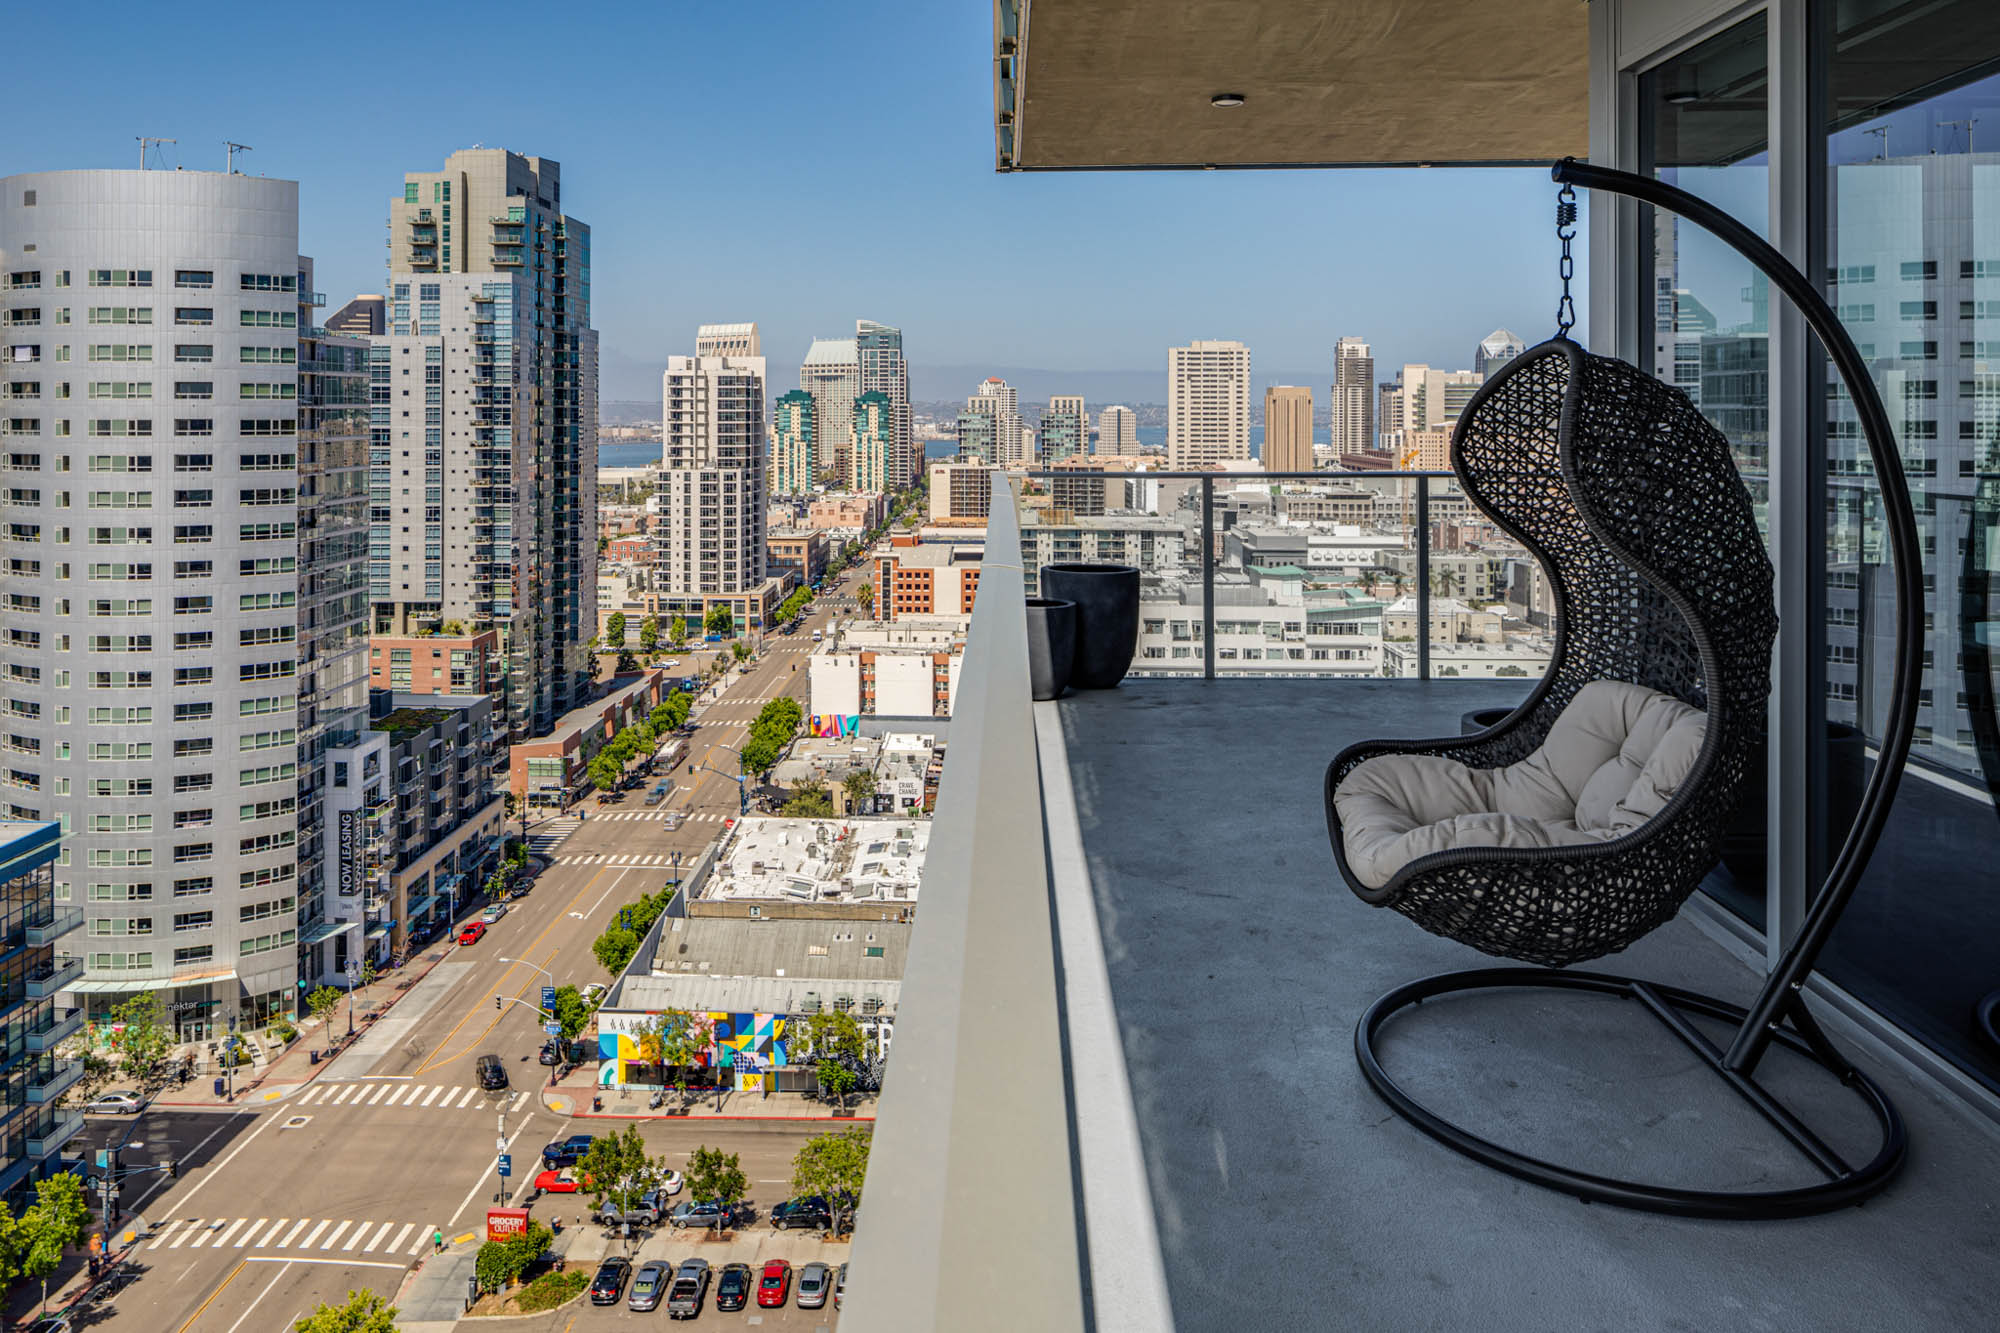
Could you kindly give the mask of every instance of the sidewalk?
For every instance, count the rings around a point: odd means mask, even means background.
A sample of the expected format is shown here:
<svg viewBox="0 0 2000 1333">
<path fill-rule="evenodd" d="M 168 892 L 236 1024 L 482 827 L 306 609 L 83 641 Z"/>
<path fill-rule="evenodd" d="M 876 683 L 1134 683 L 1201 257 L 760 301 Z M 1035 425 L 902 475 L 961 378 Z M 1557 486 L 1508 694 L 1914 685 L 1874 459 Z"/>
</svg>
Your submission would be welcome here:
<svg viewBox="0 0 2000 1333">
<path fill-rule="evenodd" d="M 684 1107 L 677 1092 L 669 1091 L 660 1109 L 650 1108 L 650 1088 L 598 1088 L 588 1081 L 573 1081 L 551 1087 L 546 1085 L 540 1090 L 544 1106 L 554 1114 L 578 1118 L 726 1121 L 825 1121 L 832 1124 L 871 1123 L 875 1120 L 875 1094 L 852 1095 L 844 1112 L 796 1093 L 724 1092 L 718 1110 L 715 1092 L 691 1093 L 691 1099 Z"/>
<path fill-rule="evenodd" d="M 452 952 L 450 946 L 437 946 L 353 992 L 353 1037 L 347 1033 L 349 1004 L 345 996 L 330 1020 L 334 1042 L 328 1043 L 326 1030 L 309 1017 L 299 1024 L 299 1036 L 268 1062 L 261 1061 L 236 1069 L 234 1097 L 216 1095 L 214 1087 L 217 1077 L 229 1081 L 216 1062 L 199 1059 L 197 1076 L 184 1086 L 167 1088 L 152 1104 L 162 1107 L 194 1108 L 261 1107 L 309 1083 L 330 1066 L 329 1047 L 339 1053 L 361 1038 Z"/>
</svg>

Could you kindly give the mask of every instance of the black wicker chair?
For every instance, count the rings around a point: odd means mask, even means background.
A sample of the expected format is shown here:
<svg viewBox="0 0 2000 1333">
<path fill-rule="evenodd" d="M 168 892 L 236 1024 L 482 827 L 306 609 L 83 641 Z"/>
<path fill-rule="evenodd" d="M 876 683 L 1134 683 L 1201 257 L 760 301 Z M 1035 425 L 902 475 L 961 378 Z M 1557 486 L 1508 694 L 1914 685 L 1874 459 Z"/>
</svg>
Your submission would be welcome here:
<svg viewBox="0 0 2000 1333">
<path fill-rule="evenodd" d="M 1340 752 L 1327 771 L 1325 798 L 1335 860 L 1362 900 L 1399 911 L 1428 930 L 1493 955 L 1543 965 L 1452 973 L 1402 986 L 1375 1002 L 1356 1026 L 1356 1055 L 1372 1087 L 1405 1119 L 1456 1150 L 1515 1176 L 1587 1199 L 1682 1215 L 1736 1218 L 1792 1217 L 1857 1202 L 1883 1187 L 1903 1162 L 1907 1134 L 1883 1092 L 1836 1051 L 1804 1007 L 1803 986 L 1880 833 L 1913 732 L 1920 597 L 1914 519 L 1886 415 L 1858 352 L 1813 288 L 1770 247 L 1712 206 L 1651 178 L 1565 161 L 1555 179 L 1634 197 L 1702 223 L 1765 272 L 1819 335 L 1853 393 L 1881 486 L 1897 581 L 1895 677 L 1878 755 L 1853 829 L 1800 929 L 1749 1010 L 1677 988 L 1615 975 L 1555 969 L 1622 950 L 1672 918 L 1718 861 L 1720 843 L 1763 738 L 1775 617 L 1772 568 L 1727 442 L 1678 391 L 1626 363 L 1589 354 L 1562 335 L 1513 360 L 1468 403 L 1452 440 L 1452 465 L 1471 500 L 1540 559 L 1559 612 L 1550 670 L 1522 705 L 1493 728 L 1465 738 L 1365 742 Z M 1612 1179 L 1534 1158 L 1487 1140 L 1437 1115 L 1397 1085 L 1376 1053 L 1377 1034 L 1393 1015 L 1428 998 L 1468 991 L 1521 987 L 1587 991 L 1637 1000 L 1794 1145 L 1826 1180 L 1787 1189 L 1727 1191 Z M 1584 685 L 1611 679 L 1668 693 L 1707 714 L 1701 747 L 1691 770 L 1658 813 L 1625 835 L 1582 845 L 1454 848 L 1416 857 L 1371 888 L 1349 866 L 1335 793 L 1357 766 L 1379 755 L 1431 755 L 1490 770 L 1528 758 Z M 1781 1045 L 1833 1073 L 1866 1104 L 1882 1134 L 1872 1159 L 1854 1167 L 1753 1077 L 1770 1044 Z M 1691 1017 L 1737 1024 L 1729 1050 L 1718 1049 Z"/>
</svg>

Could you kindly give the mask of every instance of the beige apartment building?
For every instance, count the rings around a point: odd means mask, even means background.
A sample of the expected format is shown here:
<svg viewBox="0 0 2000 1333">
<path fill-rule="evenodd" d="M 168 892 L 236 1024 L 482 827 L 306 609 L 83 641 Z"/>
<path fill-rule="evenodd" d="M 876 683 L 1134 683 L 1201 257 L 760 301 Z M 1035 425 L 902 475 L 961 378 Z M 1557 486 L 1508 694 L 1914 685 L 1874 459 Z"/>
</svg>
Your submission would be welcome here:
<svg viewBox="0 0 2000 1333">
<path fill-rule="evenodd" d="M 1312 392 L 1308 386 L 1274 386 L 1267 387 L 1264 404 L 1264 439 L 1261 458 L 1266 472 L 1301 472 L 1313 470 L 1312 436 L 1313 414 Z"/>
<path fill-rule="evenodd" d="M 1204 469 L 1226 462 L 1249 459 L 1250 351 L 1239 341 L 1196 341 L 1187 346 L 1169 348 L 1168 383 L 1168 464 L 1174 470 Z"/>
<path fill-rule="evenodd" d="M 969 524 L 983 526 L 989 517 L 993 487 L 993 467 L 983 463 L 952 463 L 936 463 L 930 466 L 928 496 L 930 522 L 937 524 Z"/>
<path fill-rule="evenodd" d="M 1345 336 L 1337 341 L 1334 357 L 1334 374 L 1331 389 L 1331 446 L 1335 456 L 1367 452 L 1375 447 L 1375 407 L 1374 362 L 1369 344 L 1359 337 Z"/>
<path fill-rule="evenodd" d="M 1135 414 L 1128 406 L 1114 405 L 1104 408 L 1098 419 L 1098 436 L 1095 452 L 1101 456 L 1115 456 L 1136 455 L 1139 451 Z"/>
</svg>

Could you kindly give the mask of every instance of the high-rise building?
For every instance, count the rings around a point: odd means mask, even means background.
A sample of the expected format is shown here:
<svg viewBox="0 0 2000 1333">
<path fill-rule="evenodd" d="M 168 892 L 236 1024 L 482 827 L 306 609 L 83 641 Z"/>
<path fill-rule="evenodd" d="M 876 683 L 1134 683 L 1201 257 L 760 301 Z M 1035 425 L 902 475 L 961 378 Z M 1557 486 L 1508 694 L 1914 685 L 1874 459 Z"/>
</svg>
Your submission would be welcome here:
<svg viewBox="0 0 2000 1333">
<path fill-rule="evenodd" d="M 1054 395 L 1040 425 L 1037 451 L 1041 465 L 1049 466 L 1068 458 L 1087 455 L 1088 416 L 1085 409 L 1085 399 L 1080 395 Z"/>
<path fill-rule="evenodd" d="M 913 484 L 921 474 L 923 459 L 915 443 L 909 399 L 908 376 L 901 330 L 872 320 L 856 320 L 856 342 L 860 392 L 882 392 L 890 404 L 893 438 L 888 476 L 893 485 L 884 489 L 904 489 Z"/>
<path fill-rule="evenodd" d="M 958 456 L 962 459 L 987 463 L 998 462 L 999 456 L 998 423 L 995 413 L 991 410 L 969 406 L 957 417 Z"/>
<path fill-rule="evenodd" d="M 1268 472 L 1308 472 L 1313 470 L 1312 432 L 1313 414 L 1312 394 L 1309 386 L 1267 386 L 1264 404 L 1264 436 L 1261 454 L 1264 470 Z"/>
<path fill-rule="evenodd" d="M 762 355 L 757 325 L 753 322 L 703 325 L 697 328 L 696 357 L 757 357 Z"/>
<path fill-rule="evenodd" d="M 1404 400 L 1399 382 L 1390 381 L 1379 383 L 1377 387 L 1377 438 L 1386 441 L 1396 432 L 1404 428 L 1403 412 Z"/>
<path fill-rule="evenodd" d="M 1506 328 L 1495 329 L 1480 342 L 1476 350 L 1473 367 L 1482 380 L 1489 378 L 1502 367 L 1526 350 L 1526 342 Z"/>
<path fill-rule="evenodd" d="M 862 390 L 858 345 L 855 339 L 814 339 L 800 370 L 800 388 L 811 394 L 815 401 L 815 420 L 819 428 L 817 463 L 822 477 L 836 485 L 844 485 L 851 465 L 853 402 Z"/>
<path fill-rule="evenodd" d="M 317 303 L 311 259 L 298 260 L 297 439 L 297 573 L 298 919 L 301 979 L 317 986 L 341 978 L 349 957 L 367 955 L 364 893 L 358 877 L 328 871 L 339 855 L 327 836 L 328 749 L 348 743 L 368 722 L 370 378 L 368 341 L 311 327 Z"/>
<path fill-rule="evenodd" d="M 1250 351 L 1241 341 L 1195 341 L 1185 347 L 1170 348 L 1168 370 L 1168 464 L 1171 469 L 1201 469 L 1217 463 L 1249 459 Z"/>
<path fill-rule="evenodd" d="M 57 822 L 0 821 L 0 900 L 8 904 L 0 939 L 18 978 L 0 998 L 0 1023 L 9 1034 L 23 1034 L 22 1047 L 13 1053 L 13 1079 L 20 1091 L 0 1107 L 0 1192 L 18 1198 L 40 1180 L 73 1166 L 64 1163 L 61 1150 L 82 1129 L 83 1116 L 65 1107 L 64 1090 L 74 1086 L 82 1074 L 82 1061 L 49 1053 L 26 1059 L 26 1034 L 41 1034 L 44 1052 L 60 1040 L 62 1026 L 81 1027 L 57 992 L 65 975 L 75 979 L 80 966 L 74 952 L 83 947 L 72 934 L 83 924 L 79 908 L 55 901 L 54 876 L 63 838 Z M 55 941 L 65 935 L 60 952 Z"/>
<path fill-rule="evenodd" d="M 352 298 L 336 312 L 325 319 L 323 326 L 328 333 L 365 338 L 380 337 L 386 333 L 386 298 L 379 294 L 361 294 Z"/>
<path fill-rule="evenodd" d="M 993 418 L 995 443 L 991 461 L 1005 465 L 1019 465 L 1025 458 L 1021 438 L 1023 428 L 1018 408 L 1018 390 L 996 376 L 983 381 L 968 399 L 967 410 L 975 414 L 985 413 Z"/>
<path fill-rule="evenodd" d="M 1483 382 L 1483 376 L 1477 371 L 1445 371 L 1421 364 L 1405 364 L 1393 389 L 1396 400 L 1394 430 L 1414 430 L 1455 424 L 1465 405 Z M 1389 395 L 1385 391 L 1382 433 L 1385 449 L 1391 429 L 1387 404 Z"/>
<path fill-rule="evenodd" d="M 817 404 L 812 394 L 801 388 L 781 395 L 774 406 L 773 421 L 771 489 L 774 495 L 801 496 L 809 494 L 817 484 Z"/>
<path fill-rule="evenodd" d="M 663 446 L 662 499 L 655 565 L 660 591 L 677 610 L 698 611 L 706 596 L 746 593 L 766 579 L 765 507 L 765 360 L 761 357 L 671 357 L 663 377 Z"/>
<path fill-rule="evenodd" d="M 140 991 L 157 991 L 183 1041 L 294 1012 L 300 977 L 300 905 L 301 825 L 316 788 L 309 738 L 338 725 L 351 695 L 339 673 L 366 669 L 349 654 L 356 594 L 344 556 L 301 531 L 305 513 L 349 531 L 329 544 L 358 546 L 346 500 L 305 496 L 303 483 L 353 486 L 350 369 L 343 357 L 320 384 L 320 349 L 301 349 L 296 183 L 234 174 L 93 170 L 13 176 L 0 185 L 0 290 L 6 293 L 7 486 L 0 504 L 12 543 L 0 575 L 9 615 L 0 646 L 0 688 L 11 731 L 5 818 L 64 821 L 69 830 L 53 893 L 84 910 L 90 942 L 74 1001 L 94 1020 Z M 316 582 L 301 577 L 307 552 L 336 565 Z M 315 409 L 302 436 L 301 383 Z"/>
<path fill-rule="evenodd" d="M 855 401 L 853 412 L 851 467 L 847 488 L 859 492 L 886 492 L 902 488 L 904 484 L 896 474 L 901 455 L 895 440 L 895 409 L 889 395 L 879 390 L 865 390 Z"/>
<path fill-rule="evenodd" d="M 1348 336 L 1338 339 L 1334 355 L 1334 371 L 1331 389 L 1331 447 L 1335 456 L 1365 452 L 1373 449 L 1375 440 L 1375 405 L 1374 364 L 1369 344 L 1361 338 Z"/>
<path fill-rule="evenodd" d="M 497 149 L 469 149 L 451 154 L 442 171 L 410 173 L 391 207 L 389 332 L 371 351 L 372 477 L 371 589 L 377 631 L 399 635 L 454 622 L 500 630 L 505 648 L 507 727 L 513 740 L 546 732 L 562 714 L 588 698 L 595 667 L 587 647 L 596 630 L 597 341 L 590 328 L 590 232 L 562 210 L 559 163 Z"/>
<path fill-rule="evenodd" d="M 1105 408 L 1099 415 L 1096 454 L 1109 456 L 1136 455 L 1139 451 L 1135 414 L 1128 406 L 1114 405 Z"/>
</svg>

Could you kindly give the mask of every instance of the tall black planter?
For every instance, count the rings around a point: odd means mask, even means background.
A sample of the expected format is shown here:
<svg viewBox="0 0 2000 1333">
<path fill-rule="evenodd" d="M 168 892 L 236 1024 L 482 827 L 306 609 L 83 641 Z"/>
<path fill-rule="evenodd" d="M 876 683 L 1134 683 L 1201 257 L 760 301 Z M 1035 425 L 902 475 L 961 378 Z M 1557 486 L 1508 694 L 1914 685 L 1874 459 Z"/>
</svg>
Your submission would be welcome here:
<svg viewBox="0 0 2000 1333">
<path fill-rule="evenodd" d="M 1032 698 L 1037 701 L 1058 699 L 1067 689 L 1073 669 L 1076 640 L 1076 607 L 1073 602 L 1046 598 L 1033 598 L 1026 602 L 1028 652 Z"/>
<path fill-rule="evenodd" d="M 1076 649 L 1069 684 L 1077 689 L 1099 689 L 1117 686 L 1128 670 L 1136 649 L 1139 612 L 1139 570 L 1132 566 L 1086 563 L 1056 563 L 1040 568 L 1040 590 L 1043 597 L 1076 603 Z"/>
</svg>

